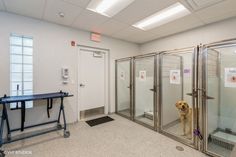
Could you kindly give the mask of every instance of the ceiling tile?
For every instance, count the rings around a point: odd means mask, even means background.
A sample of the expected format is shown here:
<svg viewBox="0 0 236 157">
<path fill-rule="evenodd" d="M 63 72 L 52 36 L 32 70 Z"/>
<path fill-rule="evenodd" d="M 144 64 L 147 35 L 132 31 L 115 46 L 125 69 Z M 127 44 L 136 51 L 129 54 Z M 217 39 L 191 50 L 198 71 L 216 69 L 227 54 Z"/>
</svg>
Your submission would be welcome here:
<svg viewBox="0 0 236 157">
<path fill-rule="evenodd" d="M 212 6 L 199 11 L 195 13 L 201 20 L 208 24 L 211 23 L 219 21 L 225 19 L 235 16 L 236 16 L 236 11 L 235 7 L 236 5 L 236 1 L 234 0 L 227 0 Z"/>
<path fill-rule="evenodd" d="M 158 36 L 155 34 L 142 31 L 142 32 L 137 33 L 130 36 L 126 37 L 126 40 L 131 41 L 136 43 L 140 43 L 138 44 L 142 43 L 152 40 L 156 39 Z"/>
<path fill-rule="evenodd" d="M 157 35 L 150 32 L 146 32 L 144 31 L 131 26 L 131 27 L 125 29 L 113 34 L 112 37 L 118 38 L 124 40 L 137 43 L 140 43 L 155 39 L 158 37 Z"/>
<path fill-rule="evenodd" d="M 108 21 L 99 26 L 98 25 L 97 31 L 98 29 L 100 33 L 107 35 L 111 35 L 117 32 L 118 31 L 119 31 L 125 28 L 129 27 L 129 25 L 125 24 L 122 23 L 112 19 Z"/>
<path fill-rule="evenodd" d="M 137 0 L 134 2 L 125 9 L 113 17 L 116 19 L 123 22 L 131 25 L 148 16 L 173 4 L 177 2 L 177 0 L 141 0 Z"/>
<path fill-rule="evenodd" d="M 164 25 L 148 31 L 144 31 L 136 28 L 134 27 L 130 27 L 114 34 L 112 36 L 117 38 L 129 41 L 132 41 L 136 43 L 143 43 L 156 39 L 173 34 L 177 33 L 194 28 L 200 26 L 204 25 L 204 23 L 202 22 L 197 18 L 193 15 L 189 15 L 182 18 Z"/>
<path fill-rule="evenodd" d="M 91 0 L 63 0 L 67 2 L 81 7 L 86 8 L 88 4 L 90 1 Z"/>
<path fill-rule="evenodd" d="M 71 26 L 75 28 L 90 31 L 99 32 L 105 35 L 136 43 L 144 43 L 156 39 L 191 29 L 207 24 L 236 16 L 236 0 L 226 0 L 222 2 L 203 9 L 201 8 L 190 15 L 148 31 L 144 31 L 131 26 L 133 24 L 140 20 L 177 2 L 182 0 L 136 0 L 126 8 L 112 18 L 109 18 L 85 9 L 90 0 L 0 0 L 0 10 L 4 9 L 4 3 L 5 1 L 6 11 L 36 18 L 43 18 L 43 20 L 49 21 L 60 24 Z M 59 18 L 58 13 L 60 12 L 64 12 L 65 16 L 64 18 Z M 205 3 L 205 0 L 197 0 L 200 2 Z"/>
<path fill-rule="evenodd" d="M 109 18 L 96 13 L 85 9 L 76 19 L 73 23 L 72 26 L 79 29 L 83 29 L 89 31 L 93 31 L 95 32 L 100 31 L 95 29 L 99 27 L 98 26 L 104 23 L 109 20 Z"/>
<path fill-rule="evenodd" d="M 135 35 L 137 33 L 139 33 L 143 31 L 132 26 L 129 27 L 120 31 L 118 31 L 110 36 L 114 37 L 119 38 L 120 38 L 124 39 L 122 38 L 127 38 L 127 37 Z"/>
<path fill-rule="evenodd" d="M 71 25 L 77 16 L 81 13 L 83 9 L 77 6 L 71 4 L 61 0 L 48 0 L 47 3 L 46 8 L 45 6 L 45 11 L 43 19 L 60 24 L 65 25 Z M 61 12 L 65 14 L 64 18 L 62 18 L 57 14 Z"/>
<path fill-rule="evenodd" d="M 147 32 L 153 32 L 151 33 L 157 34 L 162 36 L 164 35 L 166 36 L 172 34 L 177 33 L 191 29 L 204 25 L 204 23 L 196 17 L 194 17 L 196 16 L 192 14 L 187 16 L 186 16 L 182 18 L 166 24 L 149 31 Z"/>
<path fill-rule="evenodd" d="M 2 0 L 0 0 L 0 11 L 5 10 L 5 8 Z"/>
<path fill-rule="evenodd" d="M 195 11 L 200 10 L 207 7 L 214 5 L 218 3 L 222 3 L 221 2 L 226 0 L 180 0 L 181 3 L 191 10 Z"/>
<path fill-rule="evenodd" d="M 4 0 L 6 7 L 6 9 L 7 11 L 22 15 L 27 16 L 33 17 L 36 18 L 42 18 L 43 13 L 46 0 Z"/>
</svg>

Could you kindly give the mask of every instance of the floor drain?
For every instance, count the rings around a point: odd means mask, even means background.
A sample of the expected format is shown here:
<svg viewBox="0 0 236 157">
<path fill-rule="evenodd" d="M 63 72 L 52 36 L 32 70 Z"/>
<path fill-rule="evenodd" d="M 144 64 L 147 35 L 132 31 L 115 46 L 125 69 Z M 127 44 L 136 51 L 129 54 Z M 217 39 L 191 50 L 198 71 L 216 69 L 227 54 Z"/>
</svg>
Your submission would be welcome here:
<svg viewBox="0 0 236 157">
<path fill-rule="evenodd" d="M 176 146 L 176 149 L 179 151 L 184 151 L 184 148 L 180 146 Z"/>
</svg>

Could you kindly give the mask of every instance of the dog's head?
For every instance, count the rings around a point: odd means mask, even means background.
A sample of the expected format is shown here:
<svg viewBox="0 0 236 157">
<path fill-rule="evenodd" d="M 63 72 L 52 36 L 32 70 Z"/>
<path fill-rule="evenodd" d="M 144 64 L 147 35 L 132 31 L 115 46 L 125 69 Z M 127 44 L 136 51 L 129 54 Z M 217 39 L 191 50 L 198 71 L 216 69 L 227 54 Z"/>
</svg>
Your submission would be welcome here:
<svg viewBox="0 0 236 157">
<path fill-rule="evenodd" d="M 179 101 L 175 104 L 177 109 L 183 111 L 188 111 L 189 110 L 189 106 L 187 102 L 185 101 Z"/>
</svg>

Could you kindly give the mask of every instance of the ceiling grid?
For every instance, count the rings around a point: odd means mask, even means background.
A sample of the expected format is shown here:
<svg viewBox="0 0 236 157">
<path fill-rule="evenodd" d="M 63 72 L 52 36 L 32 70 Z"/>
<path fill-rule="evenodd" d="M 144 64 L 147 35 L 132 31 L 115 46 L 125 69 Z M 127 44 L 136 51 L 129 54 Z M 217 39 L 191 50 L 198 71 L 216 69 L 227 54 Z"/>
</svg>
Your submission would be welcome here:
<svg viewBox="0 0 236 157">
<path fill-rule="evenodd" d="M 236 4 L 236 0 L 209 0 L 207 4 L 205 0 L 135 0 L 112 17 L 108 17 L 86 9 L 91 0 L 19 0 L 0 0 L 0 11 L 4 11 L 34 18 L 41 20 L 47 21 L 62 25 L 93 32 L 97 32 L 105 35 L 135 43 L 145 43 L 149 41 L 181 32 L 215 22 L 236 16 L 236 12 L 235 8 Z M 185 16 L 152 29 L 144 31 L 131 26 L 133 25 L 141 20 L 170 6 L 178 2 L 179 2 L 191 11 L 191 14 Z M 63 13 L 63 18 L 59 16 L 59 13 Z"/>
</svg>

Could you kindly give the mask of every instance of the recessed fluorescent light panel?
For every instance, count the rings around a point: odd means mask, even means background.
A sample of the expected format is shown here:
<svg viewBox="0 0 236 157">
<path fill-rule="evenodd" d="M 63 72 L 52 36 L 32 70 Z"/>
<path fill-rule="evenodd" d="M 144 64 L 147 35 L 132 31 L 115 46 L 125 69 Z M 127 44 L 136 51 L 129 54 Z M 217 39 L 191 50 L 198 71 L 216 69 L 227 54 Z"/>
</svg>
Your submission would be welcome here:
<svg viewBox="0 0 236 157">
<path fill-rule="evenodd" d="M 154 28 L 165 24 L 180 18 L 185 16 L 191 13 L 187 8 L 180 3 L 178 2 L 173 5 L 158 12 L 140 21 L 133 25 L 133 26 L 143 30 L 149 30 Z"/>
<path fill-rule="evenodd" d="M 115 15 L 125 8 L 135 0 L 90 0 L 92 1 L 88 4 L 87 9 L 103 15 L 109 17 L 111 17 Z"/>
</svg>

